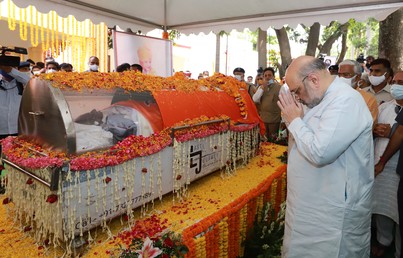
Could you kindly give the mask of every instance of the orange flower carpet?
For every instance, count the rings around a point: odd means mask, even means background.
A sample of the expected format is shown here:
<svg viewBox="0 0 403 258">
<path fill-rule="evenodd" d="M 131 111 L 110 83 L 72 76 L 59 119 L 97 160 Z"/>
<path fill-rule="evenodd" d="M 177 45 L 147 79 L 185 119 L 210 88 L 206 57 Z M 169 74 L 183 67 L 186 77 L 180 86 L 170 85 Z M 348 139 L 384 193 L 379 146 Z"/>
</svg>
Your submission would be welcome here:
<svg viewBox="0 0 403 258">
<path fill-rule="evenodd" d="M 189 187 L 187 197 L 181 201 L 175 199 L 170 194 L 163 197 L 162 201 L 156 200 L 147 206 L 147 217 L 141 216 L 142 212 L 140 207 L 135 214 L 135 224 L 154 226 L 157 222 L 159 227 L 166 228 L 182 235 L 183 243 L 190 249 L 185 257 L 233 257 L 242 256 L 244 251 L 243 244 L 248 229 L 252 227 L 256 215 L 261 213 L 264 203 L 270 201 L 278 212 L 280 204 L 285 200 L 286 176 L 286 166 L 278 158 L 286 151 L 286 147 L 269 143 L 262 143 L 259 155 L 252 159 L 248 165 L 235 171 L 232 176 L 225 176 L 219 171 L 192 183 Z M 0 205 L 0 257 L 61 257 L 67 252 L 63 248 L 37 244 L 32 236 L 33 232 L 28 228 L 21 228 L 18 222 L 13 222 L 13 203 Z M 129 224 L 126 217 L 122 216 L 111 221 L 108 225 L 108 229 L 99 228 L 92 230 L 90 234 L 85 233 L 83 238 L 87 240 L 87 244 L 77 251 L 80 257 L 118 257 L 125 245 L 130 242 L 130 234 L 128 230 L 134 223 Z M 6 193 L 2 199 L 7 198 Z"/>
</svg>

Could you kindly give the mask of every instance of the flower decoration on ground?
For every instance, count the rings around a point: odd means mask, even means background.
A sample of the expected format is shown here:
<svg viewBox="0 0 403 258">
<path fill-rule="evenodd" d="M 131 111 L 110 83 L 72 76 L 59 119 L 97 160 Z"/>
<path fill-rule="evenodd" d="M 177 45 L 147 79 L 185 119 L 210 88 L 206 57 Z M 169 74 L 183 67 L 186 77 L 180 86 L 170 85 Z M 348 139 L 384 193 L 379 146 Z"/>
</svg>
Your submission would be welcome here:
<svg viewBox="0 0 403 258">
<path fill-rule="evenodd" d="M 267 202 L 262 210 L 261 214 L 257 215 L 254 222 L 254 227 L 249 233 L 246 240 L 245 253 L 245 257 L 281 257 L 281 249 L 284 235 L 284 231 L 285 209 L 286 205 L 284 201 L 280 206 L 279 214 L 275 214 L 275 210 L 271 204 Z"/>
<path fill-rule="evenodd" d="M 143 220 L 136 221 L 136 224 L 131 229 L 120 234 L 119 237 L 126 245 L 121 252 L 120 256 L 121 258 L 160 257 L 175 257 L 179 258 L 184 256 L 188 252 L 188 248 L 183 243 L 180 235 L 168 230 L 165 225 L 168 221 L 162 220 L 156 215 L 152 215 L 152 216 Z"/>
<path fill-rule="evenodd" d="M 141 250 L 137 250 L 136 253 L 137 253 L 139 258 L 152 258 L 156 257 L 162 253 L 162 250 L 158 248 L 153 247 L 153 241 L 152 241 L 147 237 L 144 242 Z"/>
</svg>

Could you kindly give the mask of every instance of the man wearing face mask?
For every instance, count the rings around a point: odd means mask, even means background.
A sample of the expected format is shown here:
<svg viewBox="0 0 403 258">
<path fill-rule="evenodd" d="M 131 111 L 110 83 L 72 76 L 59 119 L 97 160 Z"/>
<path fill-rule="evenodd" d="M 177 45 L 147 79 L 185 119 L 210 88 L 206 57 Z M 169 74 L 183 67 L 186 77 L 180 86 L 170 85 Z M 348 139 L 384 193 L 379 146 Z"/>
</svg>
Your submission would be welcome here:
<svg viewBox="0 0 403 258">
<path fill-rule="evenodd" d="M 400 257 L 401 244 L 399 239 L 401 238 L 398 228 L 399 224 L 398 199 L 397 195 L 401 172 L 397 169 L 399 160 L 399 153 L 398 148 L 401 144 L 401 140 L 397 137 L 393 137 L 396 131 L 399 131 L 399 122 L 396 117 L 402 112 L 403 100 L 403 72 L 398 72 L 393 79 L 390 89 L 393 100 L 384 103 L 379 106 L 379 112 L 378 121 L 383 125 L 388 124 L 387 131 L 383 127 L 379 129 L 379 124 L 374 128 L 374 133 L 377 137 L 375 139 L 375 161 L 377 164 L 375 167 L 374 202 L 374 208 L 373 212 L 376 223 L 377 232 L 376 237 L 377 243 L 372 247 L 373 254 L 377 257 L 382 256 L 387 248 L 391 245 L 394 238 L 396 249 L 395 257 Z M 392 153 L 389 146 L 395 146 L 394 150 Z"/>
<path fill-rule="evenodd" d="M 373 118 L 374 124 L 376 123 L 378 115 L 378 104 L 376 98 L 372 94 L 362 90 L 359 87 L 359 83 L 361 80 L 361 75 L 362 71 L 360 63 L 356 61 L 347 59 L 340 63 L 338 73 L 339 79 L 358 91 L 364 99 L 370 111 Z"/>
<path fill-rule="evenodd" d="M 238 67 L 234 69 L 233 72 L 234 77 L 239 81 L 244 82 L 248 85 L 247 86 L 248 94 L 250 95 L 251 99 L 256 91 L 256 90 L 255 86 L 251 83 L 246 82 L 244 79 L 245 74 L 245 70 L 243 68 L 239 67 Z"/>
<path fill-rule="evenodd" d="M 371 63 L 370 69 L 370 73 L 368 78 L 372 86 L 362 89 L 368 92 L 373 94 L 376 98 L 379 105 L 385 102 L 389 101 L 393 99 L 390 93 L 390 85 L 388 85 L 389 80 L 390 80 L 392 75 L 392 71 L 390 63 L 387 59 L 379 58 Z"/>
<path fill-rule="evenodd" d="M 50 61 L 46 63 L 46 73 L 53 73 L 59 71 L 60 69 L 59 63 L 58 63 L 54 61 Z"/>
<path fill-rule="evenodd" d="M 280 109 L 277 104 L 277 102 L 279 99 L 279 94 L 281 86 L 278 82 L 275 81 L 275 71 L 271 66 L 263 70 L 263 80 L 262 85 L 260 85 L 256 92 L 253 96 L 253 101 L 256 103 L 260 103 L 260 109 L 259 114 L 265 125 L 267 139 L 270 139 L 271 137 L 279 132 L 279 130 L 281 119 L 281 113 Z"/>
<path fill-rule="evenodd" d="M 33 73 L 32 75 L 30 68 L 30 63 L 28 62 L 20 62 L 20 63 L 18 67 L 18 71 L 25 73 L 31 77 L 32 77 Z"/>
<path fill-rule="evenodd" d="M 88 65 L 89 69 L 85 71 L 88 72 L 98 72 L 99 70 L 99 59 L 95 56 L 91 56 L 89 59 Z"/>
<path fill-rule="evenodd" d="M 18 116 L 19 110 L 22 94 L 23 89 L 30 79 L 30 77 L 28 74 L 21 72 L 9 65 L 6 60 L 1 59 L 0 62 L 0 130 L 0 139 L 4 138 L 11 135 L 17 135 L 18 131 Z"/>
</svg>

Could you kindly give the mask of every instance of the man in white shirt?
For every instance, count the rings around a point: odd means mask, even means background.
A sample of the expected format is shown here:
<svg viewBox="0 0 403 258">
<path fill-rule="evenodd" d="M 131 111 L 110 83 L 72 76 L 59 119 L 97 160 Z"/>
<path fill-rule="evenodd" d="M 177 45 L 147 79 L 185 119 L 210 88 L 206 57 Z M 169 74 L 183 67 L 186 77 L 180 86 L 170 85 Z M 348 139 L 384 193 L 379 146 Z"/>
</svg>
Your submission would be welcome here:
<svg viewBox="0 0 403 258">
<path fill-rule="evenodd" d="M 18 132 L 18 116 L 19 110 L 22 94 L 23 88 L 28 82 L 30 78 L 28 74 L 21 72 L 11 66 L 0 65 L 1 80 L 0 81 L 0 139 L 4 138 L 11 135 L 16 135 Z"/>
<path fill-rule="evenodd" d="M 370 69 L 369 77 L 368 78 L 371 84 L 372 85 L 363 89 L 363 90 L 373 94 L 376 98 L 379 105 L 383 103 L 387 102 L 393 99 L 390 93 L 390 86 L 388 83 L 392 75 L 392 71 L 390 63 L 387 59 L 379 58 L 371 62 Z"/>
<path fill-rule="evenodd" d="M 315 257 L 370 257 L 370 228 L 372 197 L 372 190 L 374 179 L 374 161 L 372 131 L 372 117 L 362 97 L 358 92 L 329 73 L 322 61 L 310 56 L 303 56 L 294 60 L 287 69 L 286 82 L 290 91 L 280 93 L 278 104 L 290 133 L 287 175 L 287 205 L 285 221 L 285 230 L 282 254 L 286 258 Z M 309 107 L 304 115 L 301 103 Z"/>
</svg>

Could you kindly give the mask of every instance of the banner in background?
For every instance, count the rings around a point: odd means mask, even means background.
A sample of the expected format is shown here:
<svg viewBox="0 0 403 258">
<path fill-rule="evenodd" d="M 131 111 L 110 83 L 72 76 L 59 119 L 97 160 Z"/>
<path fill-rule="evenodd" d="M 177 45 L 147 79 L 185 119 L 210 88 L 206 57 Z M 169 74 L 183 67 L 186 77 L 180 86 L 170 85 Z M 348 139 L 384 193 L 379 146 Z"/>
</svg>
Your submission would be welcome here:
<svg viewBox="0 0 403 258">
<path fill-rule="evenodd" d="M 124 63 L 129 63 L 130 65 L 139 64 L 144 68 L 142 73 L 167 77 L 172 75 L 172 41 L 161 39 L 143 36 L 125 32 L 113 31 L 113 46 L 115 54 L 115 68 Z"/>
</svg>

